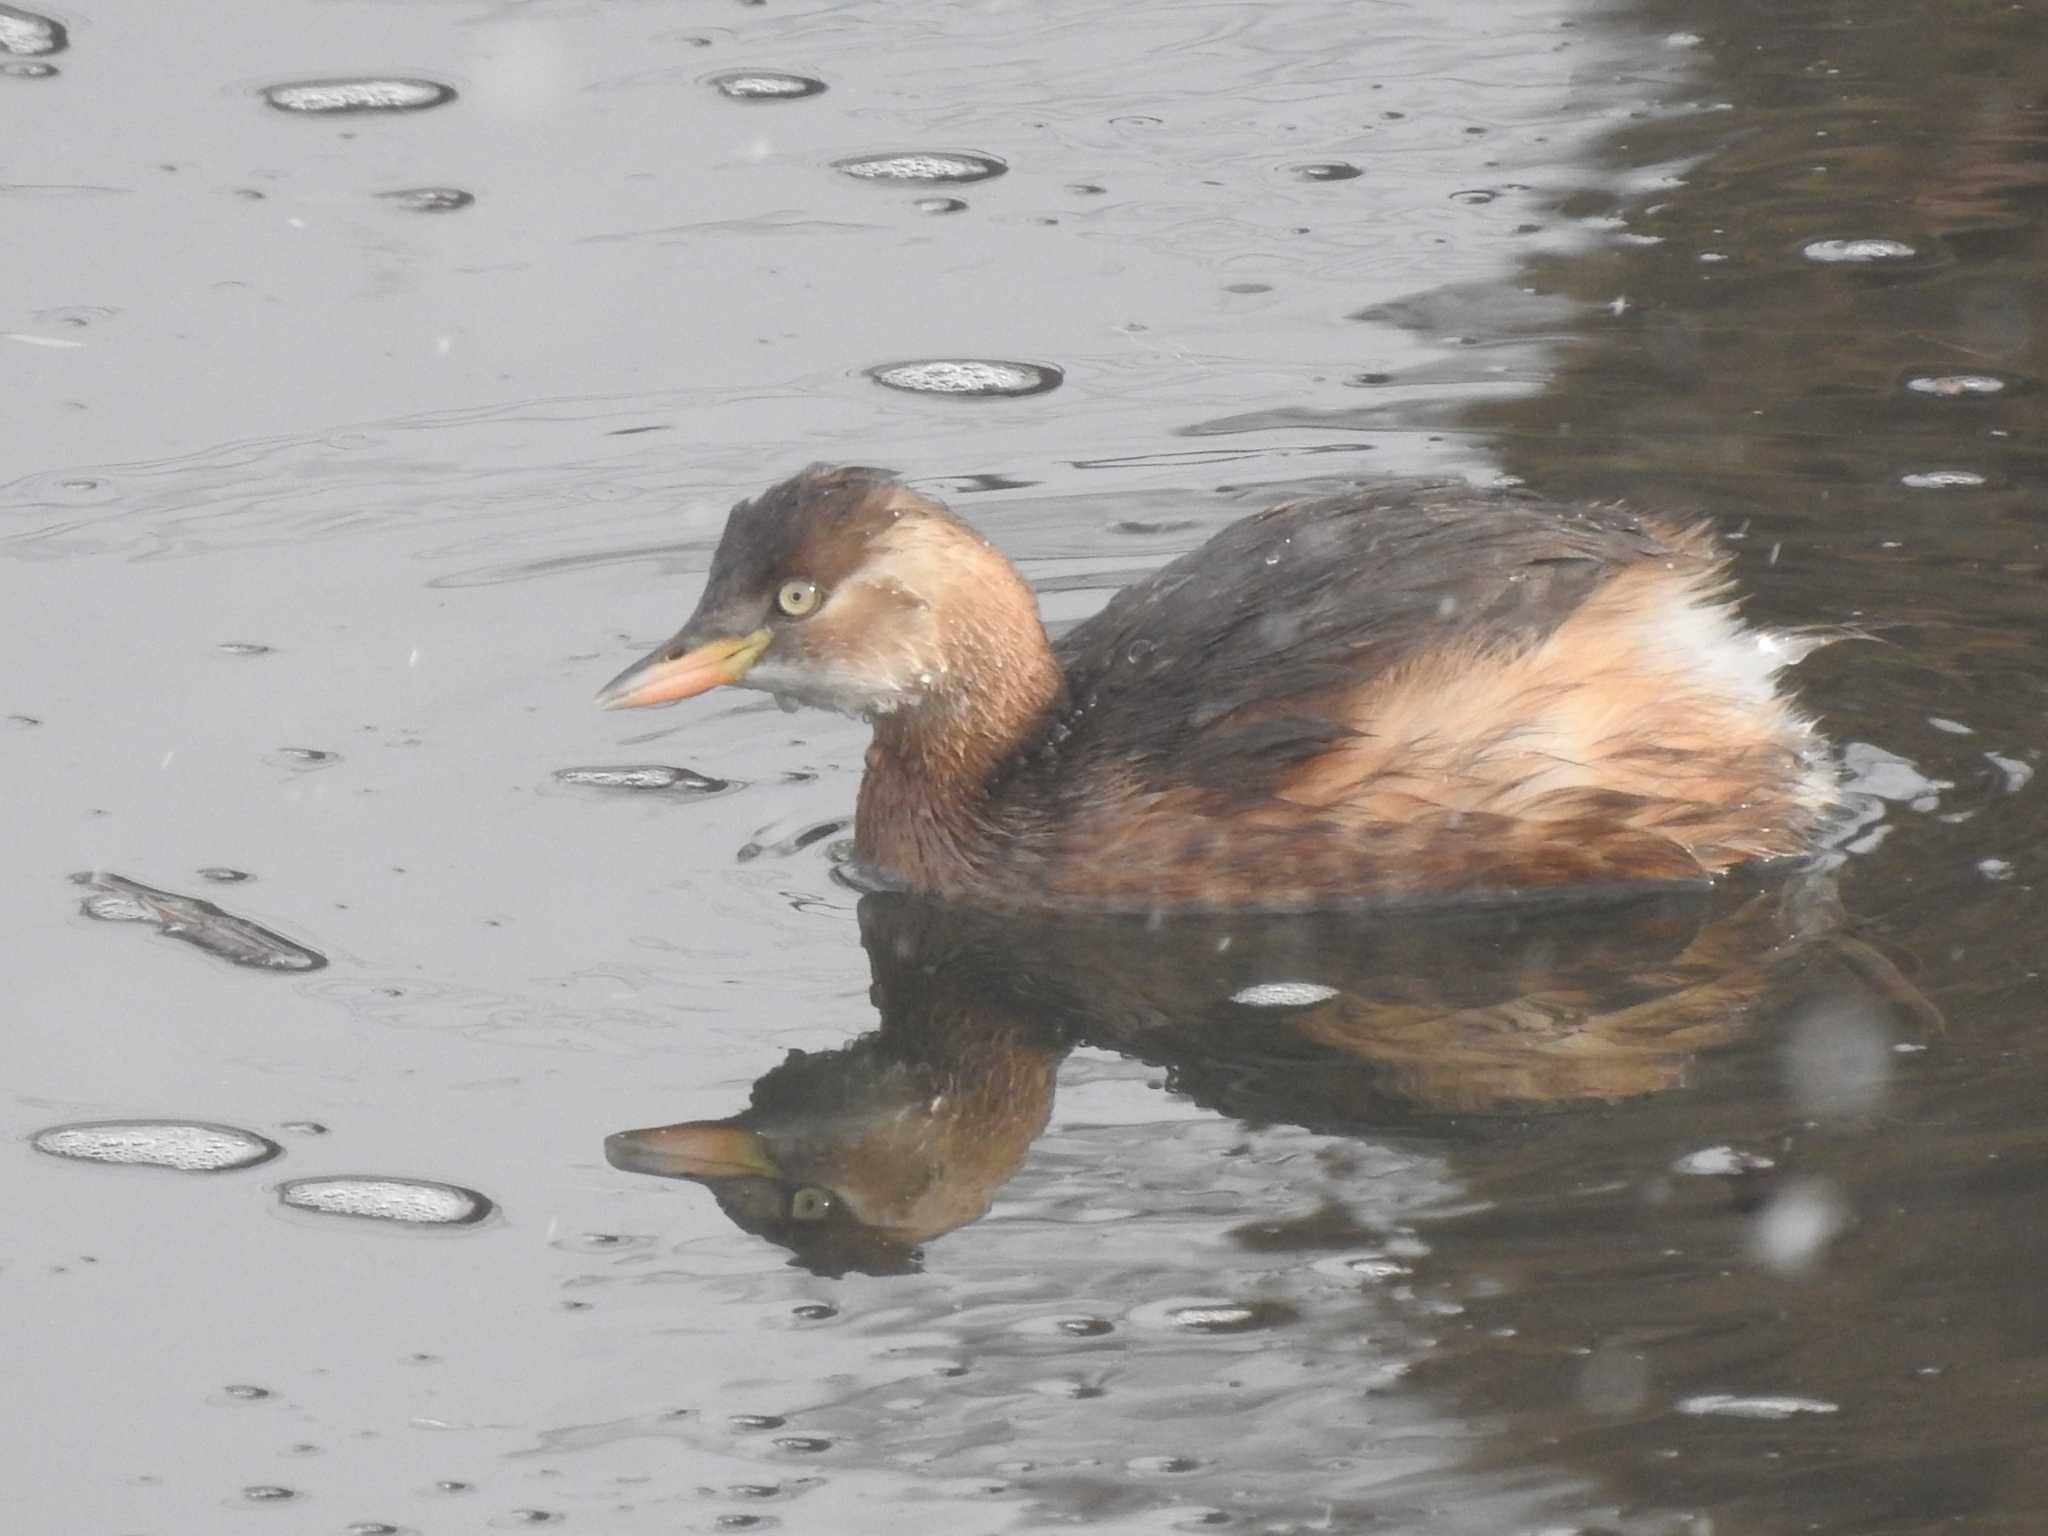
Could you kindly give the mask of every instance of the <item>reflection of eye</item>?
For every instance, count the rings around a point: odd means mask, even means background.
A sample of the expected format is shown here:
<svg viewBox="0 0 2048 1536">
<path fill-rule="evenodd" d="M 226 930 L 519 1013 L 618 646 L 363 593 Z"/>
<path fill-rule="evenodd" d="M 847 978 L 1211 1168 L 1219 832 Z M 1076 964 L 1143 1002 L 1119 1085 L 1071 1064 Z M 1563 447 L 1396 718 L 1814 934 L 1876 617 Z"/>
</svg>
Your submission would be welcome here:
<svg viewBox="0 0 2048 1536">
<path fill-rule="evenodd" d="M 801 578 L 783 582 L 778 591 L 776 601 L 778 609 L 786 616 L 799 618 L 809 615 L 818 607 L 823 595 L 816 583 Z"/>
<path fill-rule="evenodd" d="M 831 1213 L 837 1200 L 831 1191 L 816 1187 L 805 1187 L 796 1190 L 790 1198 L 789 1213 L 791 1219 L 801 1222 L 816 1222 L 826 1219 Z"/>
</svg>

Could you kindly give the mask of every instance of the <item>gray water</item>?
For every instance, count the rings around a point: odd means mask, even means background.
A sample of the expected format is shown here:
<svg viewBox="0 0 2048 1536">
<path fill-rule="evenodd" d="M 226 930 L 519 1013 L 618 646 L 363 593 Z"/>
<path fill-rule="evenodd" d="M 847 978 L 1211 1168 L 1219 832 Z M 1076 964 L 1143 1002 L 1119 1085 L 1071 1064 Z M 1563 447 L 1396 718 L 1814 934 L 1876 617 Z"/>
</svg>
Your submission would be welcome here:
<svg viewBox="0 0 2048 1536">
<path fill-rule="evenodd" d="M 9 777 L 8 1234 L 0 1242 L 12 1526 L 56 1533 L 599 1531 L 995 1532 L 1027 1527 L 1489 1533 L 2034 1532 L 2048 1503 L 2042 993 L 2043 516 L 2048 37 L 2038 6 L 1253 4 L 228 3 L 185 9 L 108 1 L 37 26 L 0 11 L 1 748 Z M 859 897 L 833 876 L 863 746 L 859 725 L 718 696 L 649 717 L 598 714 L 590 694 L 688 611 L 726 505 L 812 458 L 887 464 L 951 501 L 1021 562 L 1057 622 L 1270 498 L 1383 474 L 1440 473 L 1710 514 L 1758 619 L 1856 630 L 1800 667 L 1801 695 L 1842 750 L 1860 813 L 1828 871 L 1732 884 L 1707 906 L 1231 933 L 1000 932 Z M 830 1178 L 858 1171 L 845 1146 L 927 1081 L 990 1064 L 1057 1087 L 1001 1109 L 920 1242 L 791 1251 L 727 1218 L 708 1190 L 607 1159 L 607 1136 L 764 1106 Z M 868 370 L 933 357 L 1056 367 L 1049 392 L 968 400 L 883 389 Z M 435 82 L 453 98 L 412 111 L 284 111 L 266 89 L 360 80 Z M 991 156 L 1004 175 L 932 186 L 847 174 L 836 162 L 903 153 Z M 714 78 L 767 70 L 826 88 L 749 100 Z M 638 786 L 564 769 L 688 769 Z"/>
</svg>

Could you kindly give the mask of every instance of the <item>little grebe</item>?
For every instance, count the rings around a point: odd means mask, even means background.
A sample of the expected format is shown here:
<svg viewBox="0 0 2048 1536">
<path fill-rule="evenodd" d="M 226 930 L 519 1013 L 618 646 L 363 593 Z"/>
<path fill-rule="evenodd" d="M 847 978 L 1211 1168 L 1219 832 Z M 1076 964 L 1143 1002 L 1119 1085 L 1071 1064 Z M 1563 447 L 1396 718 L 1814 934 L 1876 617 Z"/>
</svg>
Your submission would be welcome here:
<svg viewBox="0 0 2048 1536">
<path fill-rule="evenodd" d="M 1821 741 L 1776 687 L 1776 674 L 1817 642 L 1745 627 L 1728 601 L 1725 563 L 1703 528 L 1665 524 L 1615 508 L 1413 482 L 1278 505 L 1225 528 L 1201 547 L 1117 594 L 1099 614 L 1049 643 L 1030 588 L 1005 557 L 940 503 L 871 468 L 813 466 L 732 509 L 697 609 L 680 633 L 606 686 L 606 707 L 656 705 L 731 683 L 867 718 L 875 727 L 855 818 L 857 855 L 884 881 L 973 902 L 1070 906 L 1295 908 L 1427 896 L 1483 896 L 1596 884 L 1701 880 L 1746 859 L 1802 852 L 1835 796 Z"/>
</svg>

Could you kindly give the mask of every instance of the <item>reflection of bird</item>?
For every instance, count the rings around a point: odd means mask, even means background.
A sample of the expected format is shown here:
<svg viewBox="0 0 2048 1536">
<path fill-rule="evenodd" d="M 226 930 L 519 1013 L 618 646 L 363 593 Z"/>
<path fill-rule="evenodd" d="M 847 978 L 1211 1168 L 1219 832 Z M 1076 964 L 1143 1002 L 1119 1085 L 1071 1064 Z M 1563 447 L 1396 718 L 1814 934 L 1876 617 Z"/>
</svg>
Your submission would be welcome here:
<svg viewBox="0 0 2048 1536">
<path fill-rule="evenodd" d="M 915 1263 L 915 1245 L 981 1217 L 1049 1119 L 1058 1060 L 1070 1042 L 1105 1047 L 1161 1066 L 1173 1090 L 1242 1121 L 1295 1123 L 1329 1134 L 1380 1134 L 1401 1126 L 1449 1131 L 1446 1115 L 1535 1112 L 1647 1095 L 1676 1085 L 1697 1053 L 1735 1039 L 1763 1004 L 1792 1008 L 1805 996 L 1863 1000 L 1871 1017 L 1924 1016 L 1926 1005 L 1880 958 L 1842 933 L 1824 878 L 1769 890 L 1515 911 L 1181 919 L 1030 917 L 882 892 L 864 897 L 859 912 L 881 1027 L 840 1050 L 793 1055 L 761 1078 L 738 1116 L 614 1134 L 606 1154 L 621 1169 L 705 1182 L 736 1224 L 784 1245 L 818 1272 L 894 1272 Z"/>
<path fill-rule="evenodd" d="M 1724 567 L 1705 534 L 1607 508 L 1415 483 L 1282 505 L 1242 521 L 1120 595 L 1052 647 L 1028 586 L 1003 556 L 942 506 L 873 469 L 813 467 L 732 510 L 697 611 L 675 638 L 613 680 L 602 697 L 612 708 L 656 704 L 733 683 L 867 717 L 875 726 L 855 824 L 858 853 L 885 882 L 987 902 L 1116 907 L 1308 907 L 1343 900 L 1701 878 L 1745 859 L 1803 849 L 1833 790 L 1813 733 L 1777 692 L 1775 675 L 1813 642 L 1744 628 L 1724 601 Z"/>
<path fill-rule="evenodd" d="M 793 1052 L 754 1084 L 747 1110 L 730 1118 L 619 1132 L 606 1139 L 607 1158 L 618 1168 L 706 1183 L 734 1223 L 793 1250 L 805 1265 L 821 1273 L 894 1273 L 915 1266 L 917 1243 L 977 1219 L 1044 1127 L 1052 1101 L 1054 1072 L 1065 1049 L 1054 1014 L 1029 1005 L 1001 978 L 1002 955 L 980 925 L 926 927 L 920 910 L 899 898 L 869 897 L 860 910 L 884 1028 L 836 1051 Z"/>
</svg>

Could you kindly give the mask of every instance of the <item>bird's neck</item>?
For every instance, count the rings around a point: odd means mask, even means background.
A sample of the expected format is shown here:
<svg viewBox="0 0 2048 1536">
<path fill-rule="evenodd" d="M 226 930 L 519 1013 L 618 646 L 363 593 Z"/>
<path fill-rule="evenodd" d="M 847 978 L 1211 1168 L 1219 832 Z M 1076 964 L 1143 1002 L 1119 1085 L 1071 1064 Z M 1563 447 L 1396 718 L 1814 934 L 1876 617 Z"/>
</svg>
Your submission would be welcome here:
<svg viewBox="0 0 2048 1536">
<path fill-rule="evenodd" d="M 1062 673 L 1034 613 L 1028 635 L 1020 629 L 995 653 L 961 656 L 947 676 L 973 680 L 966 688 L 946 689 L 876 720 L 856 814 L 856 849 L 861 859 L 884 877 L 918 890 L 957 895 L 982 885 L 996 857 L 1021 830 L 1003 823 L 1000 788 L 1006 768 L 1041 736 L 1063 693 Z"/>
</svg>

